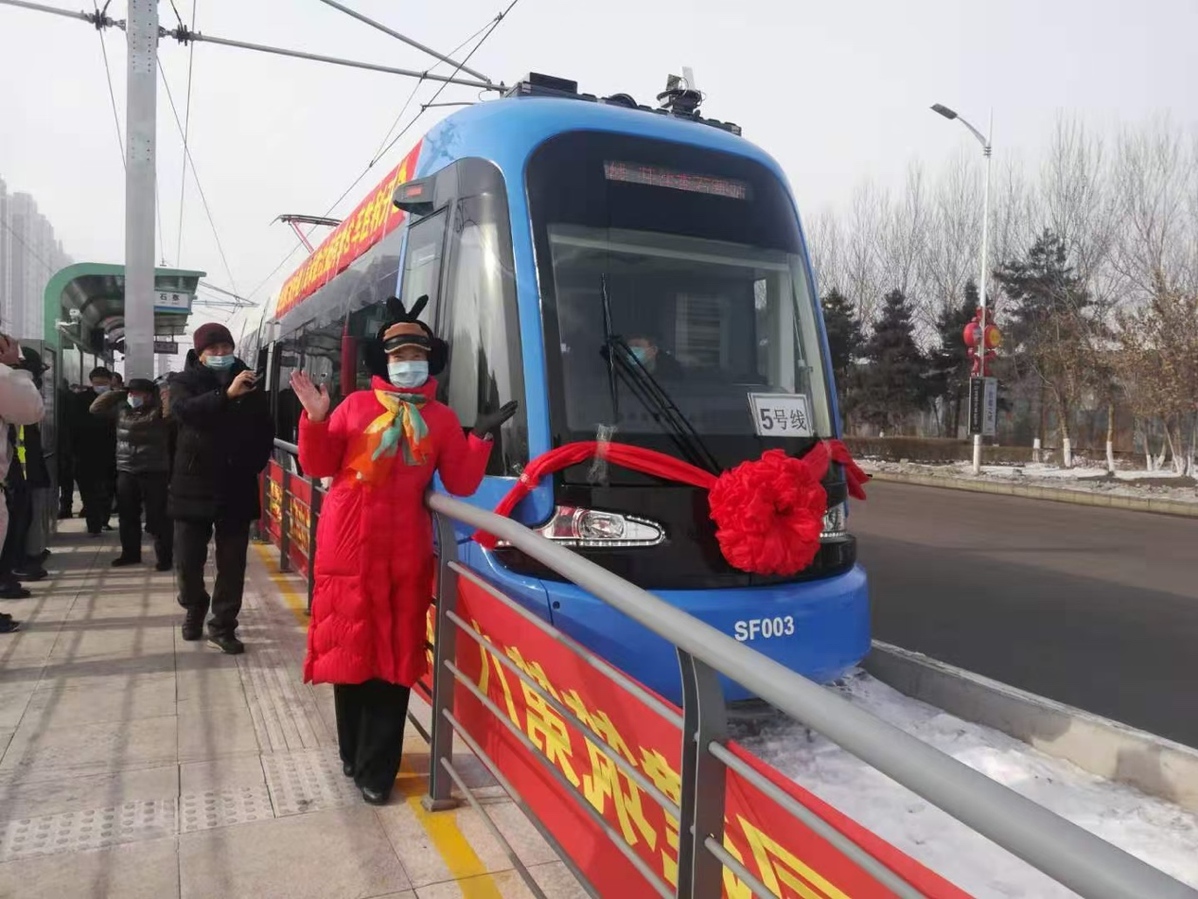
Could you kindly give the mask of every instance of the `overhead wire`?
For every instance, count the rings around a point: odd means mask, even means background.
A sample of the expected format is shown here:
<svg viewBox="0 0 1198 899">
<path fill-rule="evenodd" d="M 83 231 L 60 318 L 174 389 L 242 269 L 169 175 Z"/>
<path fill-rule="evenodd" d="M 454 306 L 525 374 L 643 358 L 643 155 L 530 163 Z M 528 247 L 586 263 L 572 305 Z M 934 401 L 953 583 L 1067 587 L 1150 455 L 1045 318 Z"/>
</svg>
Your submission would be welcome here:
<svg viewBox="0 0 1198 899">
<path fill-rule="evenodd" d="M 381 149 L 376 151 L 367 165 L 352 182 L 327 209 L 322 217 L 327 217 L 364 178 L 396 141 L 386 142 L 411 103 L 425 79 L 421 77 L 413 88 L 399 113 L 389 127 L 380 144 Z M 507 15 L 519 0 L 514 0 L 509 6 L 453 49 L 447 55 L 452 56 L 481 35 L 481 39 L 470 53 L 458 66 L 465 65 L 503 18 Z M 246 297 L 251 298 L 275 276 L 278 272 L 304 245 L 303 241 L 297 241 L 293 247 Z M 309 239 L 317 226 L 312 226 L 304 236 Z M 433 99 L 437 96 L 444 87 L 444 82 Z M 435 63 L 428 71 L 441 64 Z"/>
<path fill-rule="evenodd" d="M 199 177 L 189 146 L 185 142 L 184 148 L 185 167 L 189 166 L 218 249 L 224 267 L 230 284 L 236 293 L 237 287 L 223 247 L 217 227 Z M 183 137 L 183 127 L 160 59 L 156 58 L 157 65 L 180 136 Z"/>
<path fill-rule="evenodd" d="M 113 114 L 121 160 L 123 168 L 127 166 L 126 157 L 115 93 L 112 82 L 111 73 L 103 31 L 97 27 L 97 32 L 101 46 L 108 90 Z M 93 0 L 97 17 L 102 17 L 106 11 L 108 4 L 105 4 L 104 13 L 100 10 L 98 4 Z"/>
<path fill-rule="evenodd" d="M 194 43 L 189 43 L 187 90 L 185 105 L 183 143 L 186 152 L 189 140 L 190 108 L 192 89 L 194 50 Z M 175 257 L 176 265 L 181 265 L 181 254 L 186 186 L 186 166 L 181 168 L 181 175 L 176 254 Z M 199 0 L 193 0 L 191 23 L 191 29 L 194 31 Z M 170 1 L 181 27 L 183 23 L 173 0 Z"/>
<path fill-rule="evenodd" d="M 450 82 L 446 81 L 442 83 L 427 103 L 422 105 L 421 109 L 397 135 L 393 138 L 380 155 L 376 157 L 375 161 L 390 150 L 419 119 L 428 108 L 430 104 L 435 103 Z M 468 62 L 482 46 L 503 20 L 517 4 L 520 0 L 511 0 L 507 8 L 497 15 L 488 27 L 480 40 L 459 64 L 459 68 Z M 450 77 L 454 77 L 457 73 L 456 69 Z"/>
</svg>

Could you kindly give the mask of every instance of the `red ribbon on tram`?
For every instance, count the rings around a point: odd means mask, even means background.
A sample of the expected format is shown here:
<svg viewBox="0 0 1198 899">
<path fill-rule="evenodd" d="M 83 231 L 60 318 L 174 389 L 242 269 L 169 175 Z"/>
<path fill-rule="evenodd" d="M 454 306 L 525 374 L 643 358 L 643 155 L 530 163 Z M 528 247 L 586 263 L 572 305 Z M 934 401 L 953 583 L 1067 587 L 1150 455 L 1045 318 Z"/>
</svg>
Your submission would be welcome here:
<svg viewBox="0 0 1198 899">
<path fill-rule="evenodd" d="M 569 444 L 550 451 L 533 460 L 494 511 L 504 517 L 548 475 L 598 456 L 622 467 L 667 480 L 708 490 L 710 515 L 717 527 L 717 541 L 726 560 L 735 568 L 754 574 L 789 576 L 805 569 L 816 558 L 828 499 L 821 481 L 833 461 L 844 466 L 850 496 L 865 500 L 863 486 L 869 479 L 840 440 L 819 441 L 805 457 L 795 458 L 778 449 L 767 450 L 758 460 L 747 461 L 717 476 L 666 454 L 622 443 L 588 441 Z M 480 544 L 492 550 L 497 543 L 493 536 L 480 531 L 473 538 Z"/>
</svg>

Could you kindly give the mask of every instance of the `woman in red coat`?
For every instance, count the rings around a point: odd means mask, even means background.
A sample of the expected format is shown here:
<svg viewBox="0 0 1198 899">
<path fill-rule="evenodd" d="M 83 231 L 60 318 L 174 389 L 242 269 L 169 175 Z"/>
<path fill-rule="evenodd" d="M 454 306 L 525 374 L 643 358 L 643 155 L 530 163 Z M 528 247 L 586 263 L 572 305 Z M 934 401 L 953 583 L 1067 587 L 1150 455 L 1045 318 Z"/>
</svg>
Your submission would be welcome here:
<svg viewBox="0 0 1198 899">
<path fill-rule="evenodd" d="M 377 334 L 386 355 L 386 375 L 376 363 L 371 389 L 352 392 L 329 416 L 330 395 L 300 372 L 290 382 L 304 410 L 299 427 L 299 461 L 308 477 L 335 479 L 322 505 L 317 532 L 315 583 L 304 672 L 305 683 L 333 683 L 339 745 L 345 775 L 353 777 L 367 803 L 386 803 L 399 768 L 410 687 L 426 673 L 426 617 L 431 601 L 434 567 L 431 520 L 422 498 L 436 472 L 447 490 L 458 495 L 472 495 L 482 479 L 491 448 L 489 433 L 516 413 L 516 402 L 480 418 L 467 438 L 454 412 L 435 400 L 436 381 L 429 377 L 444 368 L 448 349 L 417 317 L 424 305 L 423 297 L 409 313 L 394 297 L 387 304 L 392 319 Z"/>
</svg>

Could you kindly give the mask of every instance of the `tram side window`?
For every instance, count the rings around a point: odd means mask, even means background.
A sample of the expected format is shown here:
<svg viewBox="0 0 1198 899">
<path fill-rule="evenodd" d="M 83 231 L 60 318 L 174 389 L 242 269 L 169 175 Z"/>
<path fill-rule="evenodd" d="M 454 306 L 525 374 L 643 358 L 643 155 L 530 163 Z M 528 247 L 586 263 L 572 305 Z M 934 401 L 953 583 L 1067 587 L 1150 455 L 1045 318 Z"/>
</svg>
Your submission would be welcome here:
<svg viewBox="0 0 1198 899">
<path fill-rule="evenodd" d="M 275 424 L 275 432 L 278 439 L 291 443 L 296 443 L 298 439 L 298 426 L 300 411 L 299 402 L 290 386 L 290 376 L 300 367 L 300 337 L 280 341 L 276 348 L 279 386 L 277 397 Z"/>
<path fill-rule="evenodd" d="M 493 411 L 511 399 L 521 402 L 519 413 L 502 428 L 486 474 L 497 476 L 517 476 L 529 459 L 521 350 L 515 284 L 506 203 L 501 194 L 493 192 L 461 200 L 456 209 L 441 331 L 450 344 L 449 369 L 442 378 L 443 397 L 466 428 L 472 427 L 480 412 Z"/>
<path fill-rule="evenodd" d="M 435 326 L 440 284 L 442 250 L 447 220 L 446 210 L 442 210 L 410 226 L 403 274 L 401 299 L 409 310 L 421 296 L 429 296 L 429 305 L 421 315 L 423 321 Z"/>
</svg>

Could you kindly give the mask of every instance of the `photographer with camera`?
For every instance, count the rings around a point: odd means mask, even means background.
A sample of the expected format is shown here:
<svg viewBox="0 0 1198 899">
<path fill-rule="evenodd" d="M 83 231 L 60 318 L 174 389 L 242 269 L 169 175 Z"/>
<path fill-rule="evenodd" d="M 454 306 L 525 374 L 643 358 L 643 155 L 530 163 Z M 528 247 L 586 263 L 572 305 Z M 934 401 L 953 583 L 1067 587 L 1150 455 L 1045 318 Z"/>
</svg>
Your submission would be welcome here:
<svg viewBox="0 0 1198 899">
<path fill-rule="evenodd" d="M 174 522 L 174 557 L 179 603 L 187 611 L 181 634 L 186 641 L 200 640 L 210 605 L 213 616 L 208 624 L 208 642 L 228 654 L 240 654 L 245 646 L 235 637 L 242 600 L 250 524 L 261 515 L 258 476 L 271 458 L 274 432 L 267 398 L 258 387 L 256 374 L 234 355 L 234 341 L 226 326 L 210 322 L 196 329 L 183 371 L 170 376 L 170 416 L 177 422 L 177 440 L 169 490 L 168 515 Z M 209 540 L 215 535 L 216 580 L 210 597 L 205 587 L 204 576 Z"/>
</svg>

